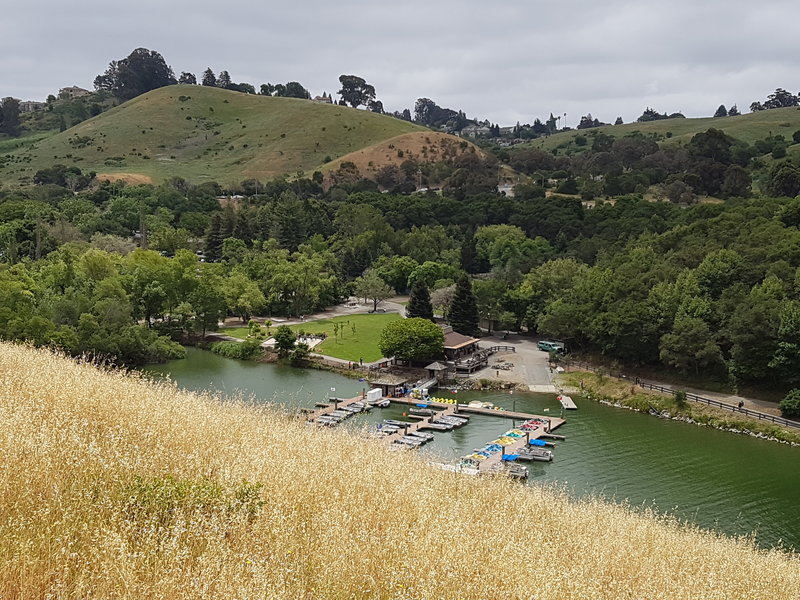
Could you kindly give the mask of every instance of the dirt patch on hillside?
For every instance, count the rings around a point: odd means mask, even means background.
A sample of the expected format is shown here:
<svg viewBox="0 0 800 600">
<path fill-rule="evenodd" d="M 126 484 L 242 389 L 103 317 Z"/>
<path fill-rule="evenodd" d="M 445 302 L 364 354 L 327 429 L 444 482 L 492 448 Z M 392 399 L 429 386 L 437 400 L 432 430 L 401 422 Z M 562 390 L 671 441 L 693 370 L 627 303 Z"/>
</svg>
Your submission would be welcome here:
<svg viewBox="0 0 800 600">
<path fill-rule="evenodd" d="M 474 152 L 482 157 L 486 154 L 471 142 L 455 136 L 431 131 L 423 131 L 404 134 L 343 156 L 326 166 L 327 173 L 337 170 L 345 162 L 354 163 L 361 177 L 374 179 L 380 170 L 387 166 L 393 165 L 400 167 L 407 159 L 422 164 L 448 162 L 465 153 Z"/>
<path fill-rule="evenodd" d="M 104 180 L 112 182 L 123 181 L 129 184 L 135 185 L 142 184 L 152 184 L 153 180 L 150 176 L 136 173 L 100 173 L 96 175 L 96 180 Z"/>
</svg>

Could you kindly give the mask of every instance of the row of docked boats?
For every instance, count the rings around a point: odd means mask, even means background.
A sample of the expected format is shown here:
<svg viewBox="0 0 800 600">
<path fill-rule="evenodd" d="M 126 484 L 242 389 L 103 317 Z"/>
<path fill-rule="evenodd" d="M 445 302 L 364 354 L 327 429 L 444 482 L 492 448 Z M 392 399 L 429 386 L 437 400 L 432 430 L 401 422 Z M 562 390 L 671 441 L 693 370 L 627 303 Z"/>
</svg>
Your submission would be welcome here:
<svg viewBox="0 0 800 600">
<path fill-rule="evenodd" d="M 398 447 L 403 447 L 418 448 L 434 439 L 433 435 L 428 433 L 415 431 L 407 434 L 393 442 L 394 445 Z"/>
<path fill-rule="evenodd" d="M 363 402 L 358 401 L 350 404 L 344 405 L 331 412 L 319 416 L 314 419 L 314 423 L 320 426 L 326 426 L 331 427 L 335 426 L 357 414 L 371 410 L 372 406 Z"/>
</svg>

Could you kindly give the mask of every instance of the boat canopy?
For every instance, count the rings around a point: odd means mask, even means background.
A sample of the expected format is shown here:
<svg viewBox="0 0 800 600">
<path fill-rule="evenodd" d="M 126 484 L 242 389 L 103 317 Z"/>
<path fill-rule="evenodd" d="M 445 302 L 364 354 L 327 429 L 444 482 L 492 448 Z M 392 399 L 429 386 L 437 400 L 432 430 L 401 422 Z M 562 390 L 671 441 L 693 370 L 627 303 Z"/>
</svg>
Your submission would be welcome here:
<svg viewBox="0 0 800 600">
<path fill-rule="evenodd" d="M 503 461 L 513 461 L 520 457 L 516 454 L 505 454 L 501 457 Z"/>
<path fill-rule="evenodd" d="M 546 446 L 546 442 L 542 440 L 536 439 L 529 441 L 529 445 L 534 446 L 539 446 L 543 447 Z"/>
</svg>

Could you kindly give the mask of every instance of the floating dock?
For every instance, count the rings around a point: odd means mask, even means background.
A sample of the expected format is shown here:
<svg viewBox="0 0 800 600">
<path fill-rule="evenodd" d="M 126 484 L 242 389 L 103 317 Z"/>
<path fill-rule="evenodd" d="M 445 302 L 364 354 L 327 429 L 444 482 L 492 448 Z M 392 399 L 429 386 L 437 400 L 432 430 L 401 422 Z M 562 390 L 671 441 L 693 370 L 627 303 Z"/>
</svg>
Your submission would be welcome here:
<svg viewBox="0 0 800 600">
<path fill-rule="evenodd" d="M 486 473 L 491 471 L 494 465 L 502 462 L 502 456 L 517 454 L 520 449 L 528 446 L 528 442 L 543 437 L 548 434 L 551 428 L 558 427 L 566 421 L 562 419 L 550 419 L 551 424 L 548 428 L 544 423 L 528 431 L 528 435 L 518 438 L 513 442 L 503 446 L 502 451 L 491 454 L 488 458 L 482 460 L 478 463 L 477 467 L 481 473 Z M 532 416 L 529 418 L 548 419 L 550 417 L 540 417 Z"/>
<path fill-rule="evenodd" d="M 526 420 L 537 418 L 552 421 L 551 429 L 554 429 L 564 423 L 564 419 L 515 411 L 501 410 L 494 408 L 489 408 L 470 406 L 463 404 L 451 403 L 402 397 L 403 398 L 390 398 L 390 402 L 415 406 L 424 404 L 428 407 L 432 407 L 444 409 L 449 407 L 454 410 L 454 415 L 457 416 L 461 413 L 471 413 L 518 420 Z"/>
<path fill-rule="evenodd" d="M 563 394 L 558 394 L 557 399 L 561 404 L 564 409 L 573 410 L 577 410 L 577 407 L 571 397 Z"/>
<path fill-rule="evenodd" d="M 429 408 L 440 408 L 431 416 L 409 415 L 408 426 L 381 438 L 387 443 L 391 444 L 409 434 L 419 431 L 428 430 L 435 431 L 445 429 L 430 420 L 448 416 L 462 417 L 468 420 L 468 413 L 526 421 L 537 418 L 542 424 L 529 431 L 529 434 L 504 447 L 503 451 L 481 462 L 479 470 L 484 473 L 494 464 L 501 462 L 501 454 L 513 454 L 515 450 L 526 445 L 528 440 L 532 440 L 549 435 L 551 431 L 566 423 L 563 418 L 538 415 L 515 411 L 499 410 L 492 408 L 478 407 L 455 403 L 441 402 L 432 400 L 422 401 L 418 399 L 404 397 L 402 398 L 389 398 L 390 402 L 414 406 L 424 404 Z M 340 411 L 353 404 L 365 401 L 364 397 L 360 395 L 353 398 L 337 400 L 328 404 L 318 403 L 319 408 L 306 413 L 306 419 L 310 422 L 324 422 L 325 418 L 336 411 Z"/>
</svg>

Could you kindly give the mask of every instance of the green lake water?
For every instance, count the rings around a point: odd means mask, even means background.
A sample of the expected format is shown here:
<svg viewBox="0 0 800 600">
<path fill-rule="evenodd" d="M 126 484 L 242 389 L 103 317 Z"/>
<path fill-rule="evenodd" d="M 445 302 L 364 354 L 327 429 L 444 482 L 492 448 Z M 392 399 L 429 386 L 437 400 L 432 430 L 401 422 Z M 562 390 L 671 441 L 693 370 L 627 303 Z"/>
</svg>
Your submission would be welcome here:
<svg viewBox="0 0 800 600">
<path fill-rule="evenodd" d="M 598 494 L 615 501 L 627 501 L 630 505 L 654 507 L 708 528 L 734 535 L 756 533 L 758 542 L 765 547 L 781 543 L 788 547 L 800 550 L 800 448 L 666 420 L 575 398 L 578 410 L 563 413 L 568 422 L 556 432 L 568 438 L 552 447 L 555 457 L 552 463 L 529 463 L 530 483 L 545 482 L 564 486 L 572 495 Z M 208 390 L 230 394 L 241 394 L 258 402 L 273 401 L 292 409 L 311 406 L 330 395 L 350 397 L 362 391 L 367 384 L 328 372 L 237 361 L 220 357 L 210 352 L 189 348 L 187 359 L 145 368 L 150 373 L 168 375 L 181 387 L 192 390 Z M 450 462 L 493 439 L 512 426 L 511 419 L 472 415 L 468 425 L 452 432 L 436 433 L 436 439 L 422 451 Z M 475 398 L 519 411 L 558 416 L 562 411 L 553 394 L 461 392 L 456 395 L 462 403 Z M 348 427 L 373 427 L 384 418 L 402 418 L 403 406 L 395 405 L 350 419 Z M 433 395 L 453 396 L 444 392 Z"/>
</svg>

